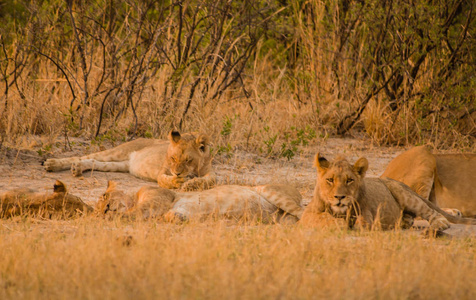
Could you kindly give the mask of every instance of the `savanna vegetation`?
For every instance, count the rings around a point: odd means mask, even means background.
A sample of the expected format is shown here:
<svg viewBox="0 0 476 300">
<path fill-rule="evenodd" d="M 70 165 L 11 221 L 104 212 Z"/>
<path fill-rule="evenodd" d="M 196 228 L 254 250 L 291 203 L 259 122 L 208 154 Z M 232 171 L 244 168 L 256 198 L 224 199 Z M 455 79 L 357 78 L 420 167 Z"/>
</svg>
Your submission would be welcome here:
<svg viewBox="0 0 476 300">
<path fill-rule="evenodd" d="M 332 136 L 354 135 L 374 144 L 368 147 L 350 143 L 325 148 L 329 152 L 346 152 L 347 156 L 372 155 L 374 163 L 385 153 L 388 162 L 390 150 L 374 146 L 431 144 L 434 148 L 474 152 L 476 133 L 476 3 L 471 0 L 235 0 L 122 0 L 0 0 L 0 165 L 0 189 L 32 186 L 51 189 L 54 176 L 68 181 L 71 193 L 97 200 L 111 177 L 132 189 L 143 184 L 129 175 L 94 172 L 75 179 L 68 172 L 46 173 L 40 162 L 46 156 L 63 156 L 102 149 L 101 141 L 121 142 L 139 137 L 164 138 L 171 129 L 206 132 L 212 137 L 214 153 L 220 154 L 215 161 L 220 183 L 249 184 L 291 180 L 308 201 L 316 178 L 310 162 L 317 144 Z M 422 239 L 416 231 L 364 231 L 336 228 L 304 228 L 298 225 L 230 224 L 224 221 L 180 224 L 86 216 L 69 222 L 20 216 L 0 222 L 0 299 L 377 299 L 474 299 L 476 295 L 476 250 L 474 234 L 464 233 L 454 238 Z M 31 151 L 21 150 L 25 137 L 41 137 Z M 241 151 L 228 160 L 237 148 Z M 79 144 L 86 140 L 94 145 Z"/>
<path fill-rule="evenodd" d="M 214 138 L 216 152 L 228 152 L 239 148 L 274 156 L 292 158 L 300 147 L 315 139 L 335 135 L 362 133 L 377 144 L 398 145 L 427 143 L 437 147 L 474 148 L 476 105 L 476 3 L 468 0 L 417 1 L 343 0 L 336 1 L 300 0 L 227 1 L 223 0 L 143 1 L 96 0 L 92 1 L 24 1 L 0 0 L 0 134 L 3 145 L 14 145 L 23 135 L 64 136 L 82 136 L 88 139 L 126 140 L 139 136 L 163 138 L 172 127 L 187 131 L 208 131 Z"/>
</svg>

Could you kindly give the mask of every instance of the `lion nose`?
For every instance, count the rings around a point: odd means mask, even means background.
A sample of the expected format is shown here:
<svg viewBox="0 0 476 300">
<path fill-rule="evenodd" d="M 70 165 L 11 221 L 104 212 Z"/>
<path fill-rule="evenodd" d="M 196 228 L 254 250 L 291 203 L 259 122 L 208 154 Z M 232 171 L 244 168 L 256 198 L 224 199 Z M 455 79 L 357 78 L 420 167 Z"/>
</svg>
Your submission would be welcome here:
<svg viewBox="0 0 476 300">
<path fill-rule="evenodd" d="M 336 195 L 333 197 L 339 201 L 339 202 L 343 200 L 346 196 L 344 195 Z"/>
</svg>

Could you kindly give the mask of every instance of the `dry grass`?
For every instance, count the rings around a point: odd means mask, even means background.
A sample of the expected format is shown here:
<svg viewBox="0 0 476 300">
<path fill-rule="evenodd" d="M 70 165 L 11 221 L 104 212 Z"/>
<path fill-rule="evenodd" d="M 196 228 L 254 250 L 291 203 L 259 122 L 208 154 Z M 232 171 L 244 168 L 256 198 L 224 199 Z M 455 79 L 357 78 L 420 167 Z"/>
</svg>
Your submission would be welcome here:
<svg viewBox="0 0 476 300">
<path fill-rule="evenodd" d="M 269 225 L 231 227 L 222 222 L 202 224 L 171 225 L 152 222 L 136 223 L 83 219 L 68 223 L 52 221 L 38 224 L 29 220 L 19 222 L 0 221 L 0 299 L 48 298 L 155 299 L 159 298 L 176 299 L 269 299 L 273 298 L 298 299 L 310 298 L 355 299 L 424 299 L 433 298 L 474 299 L 476 292 L 475 242 L 474 238 L 451 240 L 425 240 L 407 232 L 349 232 L 331 229 L 325 230 L 304 229 L 298 226 Z"/>
<path fill-rule="evenodd" d="M 10 33 L 0 54 L 1 70 L 5 75 L 14 73 L 16 64 L 10 62 L 17 51 L 25 51 L 24 67 L 15 80 L 6 75 L 0 87 L 0 144 L 18 148 L 24 135 L 42 135 L 54 138 L 66 135 L 93 138 L 99 126 L 99 138 L 125 140 L 131 135 L 164 138 L 170 129 L 181 126 L 183 131 L 208 131 L 217 147 L 238 148 L 279 157 L 282 143 L 288 144 L 296 137 L 296 130 L 303 130 L 308 126 L 315 131 L 317 138 L 335 134 L 339 122 L 357 109 L 371 89 L 368 82 L 374 64 L 370 61 L 366 62 L 375 39 L 365 28 L 339 30 L 345 20 L 354 16 L 340 16 L 341 2 L 325 3 L 313 0 L 304 3 L 291 0 L 285 11 L 275 8 L 276 19 L 271 22 L 269 36 L 259 36 L 238 82 L 221 91 L 218 84 L 229 71 L 222 63 L 205 65 L 204 70 L 194 64 L 179 72 L 164 61 L 154 74 L 138 74 L 147 77 L 147 82 L 136 89 L 131 101 L 134 105 L 134 112 L 124 97 L 131 79 L 107 78 L 96 96 L 91 93 L 102 82 L 104 73 L 114 66 L 114 74 L 127 73 L 128 59 L 116 60 L 110 57 L 136 47 L 124 32 L 122 25 L 117 27 L 117 47 L 127 45 L 126 49 L 105 56 L 99 43 L 87 53 L 88 75 L 87 84 L 81 82 L 82 75 L 74 40 L 51 29 L 31 24 L 36 30 Z M 431 93 L 438 78 L 437 71 L 444 60 L 435 55 L 427 59 L 411 88 L 401 87 L 402 91 L 416 97 L 398 99 L 398 109 L 388 107 L 393 103 L 382 92 L 371 97 L 373 103 L 366 107 L 350 133 L 362 132 L 376 143 L 394 145 L 431 144 L 436 148 L 457 148 L 468 151 L 475 151 L 476 112 L 472 101 L 474 85 L 468 83 L 454 92 L 445 87 L 435 95 Z M 37 47 L 20 46 L 31 41 L 23 38 L 44 34 L 45 43 L 43 51 L 56 55 L 60 46 L 65 56 L 61 61 L 69 77 L 79 79 L 70 89 L 65 77 L 51 61 L 31 51 Z M 171 13 L 167 21 L 159 25 L 170 28 L 160 41 L 172 61 L 176 60 L 177 50 L 176 17 Z M 90 21 L 95 18 L 103 22 L 101 1 L 95 1 L 89 10 L 78 4 L 77 19 L 84 18 L 87 32 L 102 38 Z M 225 56 L 236 51 L 236 57 L 241 54 L 240 42 L 244 42 L 242 35 L 231 37 L 228 44 L 237 46 L 221 49 Z M 57 26 L 62 34 L 65 20 L 40 18 L 38 22 Z M 90 90 L 88 104 L 80 104 L 84 87 Z M 411 65 L 415 58 L 407 59 L 394 68 Z M 226 121 L 232 122 L 228 135 L 222 134 Z M 276 136 L 275 144 L 269 152 L 266 143 Z M 348 30 L 352 32 L 345 43 L 341 35 Z M 196 79 L 200 79 L 192 96 L 191 87 Z M 289 14 L 289 20 L 283 22 L 281 14 Z M 60 3 L 55 3 L 60 11 L 66 8 Z M 46 5 L 41 12 L 51 15 Z M 109 89 L 115 91 L 108 97 L 104 97 Z M 448 78 L 448 85 L 460 86 L 457 80 L 453 85 Z M 462 71 L 461 78 L 471 77 Z M 389 55 L 398 52 L 389 48 Z M 288 40 L 279 41 L 285 35 Z M 72 89 L 77 98 L 73 99 Z M 113 88 L 117 83 L 121 88 Z"/>
</svg>

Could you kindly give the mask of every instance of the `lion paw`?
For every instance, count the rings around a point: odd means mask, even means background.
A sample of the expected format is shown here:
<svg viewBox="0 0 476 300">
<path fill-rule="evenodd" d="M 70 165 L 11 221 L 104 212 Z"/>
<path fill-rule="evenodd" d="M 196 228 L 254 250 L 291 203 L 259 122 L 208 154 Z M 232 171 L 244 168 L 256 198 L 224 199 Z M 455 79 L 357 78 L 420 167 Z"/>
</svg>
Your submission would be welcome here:
<svg viewBox="0 0 476 300">
<path fill-rule="evenodd" d="M 187 218 L 183 215 L 179 213 L 170 211 L 164 215 L 164 220 L 171 223 L 176 223 L 183 222 L 187 221 Z"/>
<path fill-rule="evenodd" d="M 442 216 L 440 215 L 430 220 L 430 228 L 433 230 L 437 230 L 442 231 L 447 229 L 450 228 L 450 224 L 448 220 Z"/>
<path fill-rule="evenodd" d="M 408 214 L 403 214 L 400 224 L 400 227 L 403 229 L 408 229 L 412 227 L 414 223 L 414 217 Z"/>
<path fill-rule="evenodd" d="M 71 165 L 71 171 L 73 176 L 78 177 L 82 175 L 83 171 L 80 163 L 78 162 L 76 162 Z"/>
<path fill-rule="evenodd" d="M 58 159 L 47 159 L 43 164 L 45 168 L 46 171 L 51 172 L 57 171 L 61 170 L 61 164 L 60 164 Z"/>
<path fill-rule="evenodd" d="M 428 228 L 423 231 L 422 230 L 421 236 L 424 238 L 439 238 L 443 237 L 450 238 L 453 236 L 440 230 L 434 230 L 430 228 Z"/>
<path fill-rule="evenodd" d="M 180 188 L 185 181 L 185 179 L 180 177 L 173 177 L 171 181 L 172 188 L 176 189 Z"/>
<path fill-rule="evenodd" d="M 201 185 L 199 180 L 193 179 L 192 179 L 183 183 L 181 189 L 185 191 L 191 191 L 199 189 Z"/>
<path fill-rule="evenodd" d="M 170 189 L 179 189 L 182 185 L 184 181 L 184 179 L 179 177 L 175 177 L 163 175 L 163 176 L 158 178 L 158 185 L 163 188 Z"/>
<path fill-rule="evenodd" d="M 206 180 L 202 178 L 194 178 L 187 181 L 182 185 L 181 189 L 185 191 L 205 190 L 212 188 L 215 184 L 215 182 L 214 181 Z"/>
</svg>

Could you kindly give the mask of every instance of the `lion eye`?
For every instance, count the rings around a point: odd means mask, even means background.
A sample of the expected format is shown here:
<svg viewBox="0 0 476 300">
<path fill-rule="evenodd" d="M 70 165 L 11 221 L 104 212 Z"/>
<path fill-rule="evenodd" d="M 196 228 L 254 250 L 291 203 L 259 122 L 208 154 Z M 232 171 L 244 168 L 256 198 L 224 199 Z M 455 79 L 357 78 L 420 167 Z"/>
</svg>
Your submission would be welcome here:
<svg viewBox="0 0 476 300">
<path fill-rule="evenodd" d="M 328 178 L 326 179 L 327 183 L 332 184 L 334 182 L 333 178 Z"/>
<path fill-rule="evenodd" d="M 171 159 L 174 163 L 175 162 L 177 161 L 177 158 L 174 156 L 172 156 Z"/>
<path fill-rule="evenodd" d="M 350 184 L 354 182 L 354 180 L 350 178 L 348 178 L 346 182 L 348 184 Z"/>
</svg>

